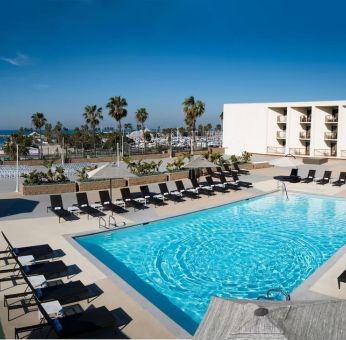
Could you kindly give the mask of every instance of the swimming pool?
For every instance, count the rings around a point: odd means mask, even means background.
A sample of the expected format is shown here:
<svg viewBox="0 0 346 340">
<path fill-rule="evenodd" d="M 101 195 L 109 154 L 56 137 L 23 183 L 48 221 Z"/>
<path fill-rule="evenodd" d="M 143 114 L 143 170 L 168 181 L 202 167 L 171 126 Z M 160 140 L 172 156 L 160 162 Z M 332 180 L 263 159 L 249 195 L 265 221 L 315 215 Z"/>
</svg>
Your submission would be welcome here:
<svg viewBox="0 0 346 340">
<path fill-rule="evenodd" d="M 125 229 L 78 237 L 76 241 L 165 313 L 189 332 L 193 334 L 204 315 L 212 296 L 255 299 L 260 295 L 265 295 L 268 289 L 279 287 L 291 292 L 346 243 L 346 200 L 299 194 L 290 194 L 289 201 L 277 193 L 235 203 Z"/>
</svg>

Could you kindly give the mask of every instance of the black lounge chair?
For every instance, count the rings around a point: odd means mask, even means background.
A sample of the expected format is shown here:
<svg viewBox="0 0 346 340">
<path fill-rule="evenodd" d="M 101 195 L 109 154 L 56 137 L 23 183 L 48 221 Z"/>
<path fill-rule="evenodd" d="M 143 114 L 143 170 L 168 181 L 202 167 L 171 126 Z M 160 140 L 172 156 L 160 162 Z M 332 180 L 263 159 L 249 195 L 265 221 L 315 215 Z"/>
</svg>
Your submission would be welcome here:
<svg viewBox="0 0 346 340">
<path fill-rule="evenodd" d="M 238 173 L 238 171 L 237 170 L 231 169 L 230 165 L 226 163 L 224 163 L 223 166 L 225 170 L 225 175 L 228 176 L 232 176 L 232 173 Z"/>
<path fill-rule="evenodd" d="M 165 198 L 171 200 L 175 202 L 182 201 L 183 196 L 181 192 L 173 190 L 174 191 L 169 191 L 169 190 L 166 183 L 159 183 L 158 185 L 161 193 Z"/>
<path fill-rule="evenodd" d="M 250 182 L 244 181 L 239 180 L 238 174 L 234 173 L 232 175 L 234 181 L 238 186 L 248 188 L 252 187 L 254 185 Z"/>
<path fill-rule="evenodd" d="M 47 280 L 55 278 L 63 277 L 69 275 L 68 271 L 68 267 L 65 265 L 63 261 L 56 261 L 52 262 L 41 262 L 23 266 L 23 270 L 25 274 L 29 276 L 38 275 L 44 275 Z M 0 270 L 0 274 L 7 273 L 11 273 L 19 270 L 18 266 L 17 268 L 8 269 L 4 270 Z"/>
<path fill-rule="evenodd" d="M 339 179 L 335 181 L 332 183 L 334 187 L 335 186 L 341 186 L 345 184 L 346 178 L 346 172 L 340 172 Z"/>
<path fill-rule="evenodd" d="M 1 260 L 5 260 L 14 257 L 11 254 L 12 251 L 16 256 L 22 256 L 31 255 L 33 256 L 35 261 L 36 261 L 53 258 L 54 256 L 54 252 L 52 248 L 47 244 L 44 244 L 24 247 L 14 248 L 8 239 L 2 231 L 1 233 L 2 235 L 7 244 L 8 245 L 6 250 L 5 251 L 1 251 L 0 254 L 8 254 L 8 256 L 1 258 L 0 259 Z"/>
<path fill-rule="evenodd" d="M 65 209 L 64 209 L 61 195 L 50 195 L 51 206 L 50 208 L 53 213 L 58 216 L 59 220 L 59 224 L 62 217 L 64 220 L 68 220 L 72 215 L 72 213 Z"/>
<path fill-rule="evenodd" d="M 148 202 L 152 203 L 156 206 L 157 205 L 165 205 L 164 200 L 164 196 L 160 194 L 151 193 L 148 186 L 146 185 L 142 185 L 144 186 L 140 186 L 140 190 L 142 194 L 142 197 Z"/>
<path fill-rule="evenodd" d="M 102 190 L 104 191 L 99 191 L 99 195 L 101 203 L 102 207 L 103 205 L 104 210 L 111 211 L 112 215 L 114 214 L 112 213 L 123 213 L 129 211 L 116 204 L 112 203 L 112 201 L 108 190 Z"/>
<path fill-rule="evenodd" d="M 128 187 L 125 187 L 120 189 L 122 198 L 125 203 L 125 206 L 130 206 L 134 208 L 134 210 L 139 209 L 144 209 L 146 201 L 142 198 L 136 198 L 132 197 L 130 190 Z"/>
<path fill-rule="evenodd" d="M 227 176 L 231 176 L 231 173 L 229 171 L 223 170 L 222 169 L 220 166 L 218 167 L 216 167 L 217 173 L 219 173 L 219 177 L 222 175 Z"/>
<path fill-rule="evenodd" d="M 329 183 L 331 176 L 332 171 L 325 171 L 323 177 L 315 182 L 318 184 L 323 185 L 324 185 L 328 183 Z"/>
<path fill-rule="evenodd" d="M 104 306 L 95 308 L 90 308 L 85 311 L 52 319 L 48 314 L 38 299 L 34 297 L 36 301 L 39 311 L 47 322 L 38 324 L 31 326 L 21 327 L 15 329 L 15 338 L 18 338 L 20 333 L 25 332 L 29 329 L 41 329 L 46 326 L 49 326 L 56 334 L 60 338 L 75 338 L 85 336 L 84 338 L 90 338 L 92 333 L 110 328 L 115 329 L 118 322 L 117 318 Z"/>
<path fill-rule="evenodd" d="M 185 188 L 185 187 L 182 180 L 179 180 L 175 181 L 176 186 L 178 191 L 184 196 L 186 196 L 192 198 L 200 198 L 199 194 L 198 189 L 192 188 Z"/>
<path fill-rule="evenodd" d="M 220 177 L 221 184 L 222 183 L 224 184 L 228 187 L 233 190 L 241 190 L 240 186 L 238 184 L 234 183 L 232 183 L 226 180 L 226 178 L 224 174 L 223 173 Z"/>
<path fill-rule="evenodd" d="M 24 292 L 12 294 L 4 295 L 4 305 L 5 307 L 9 306 L 8 300 L 13 299 L 20 297 L 26 297 L 34 294 L 41 303 L 51 301 L 57 300 L 62 305 L 78 301 L 84 300 L 89 298 L 90 294 L 88 287 L 84 285 L 81 281 L 72 281 L 65 283 L 39 288 L 35 288 L 31 285 L 29 280 L 24 276 L 25 280 L 28 285 L 30 289 Z"/>
<path fill-rule="evenodd" d="M 302 177 L 298 176 L 298 169 L 296 168 L 292 168 L 289 176 L 274 176 L 274 179 L 281 181 L 287 181 L 293 183 L 295 183 L 300 182 L 301 178 Z"/>
<path fill-rule="evenodd" d="M 193 188 L 198 189 L 200 193 L 207 194 L 209 196 L 215 193 L 212 187 L 208 186 L 200 185 L 195 177 L 191 177 L 193 178 L 190 178 L 191 183 L 193 187 Z"/>
<path fill-rule="evenodd" d="M 209 166 L 209 168 L 206 168 L 207 173 L 209 176 L 218 178 L 220 176 L 221 172 L 215 171 L 217 172 L 213 171 L 212 170 Z"/>
<path fill-rule="evenodd" d="M 96 217 L 102 216 L 106 215 L 99 210 L 90 206 L 89 203 L 88 199 L 87 194 L 86 192 L 79 192 L 77 193 L 76 193 L 78 209 L 79 207 L 80 211 L 87 214 L 89 219 L 89 216 Z"/>
<path fill-rule="evenodd" d="M 302 183 L 308 183 L 313 182 L 314 178 L 315 178 L 316 170 L 309 170 L 307 177 L 301 180 Z"/>
<path fill-rule="evenodd" d="M 205 178 L 207 182 L 208 186 L 212 187 L 213 189 L 221 192 L 224 193 L 227 191 L 226 185 L 220 182 L 216 183 L 214 181 L 212 177 L 210 176 L 206 176 Z"/>
<path fill-rule="evenodd" d="M 237 172 L 239 174 L 244 174 L 248 175 L 250 173 L 249 170 L 243 169 L 244 168 L 239 168 L 239 164 L 236 162 L 234 163 L 233 164 L 234 168 Z"/>
</svg>

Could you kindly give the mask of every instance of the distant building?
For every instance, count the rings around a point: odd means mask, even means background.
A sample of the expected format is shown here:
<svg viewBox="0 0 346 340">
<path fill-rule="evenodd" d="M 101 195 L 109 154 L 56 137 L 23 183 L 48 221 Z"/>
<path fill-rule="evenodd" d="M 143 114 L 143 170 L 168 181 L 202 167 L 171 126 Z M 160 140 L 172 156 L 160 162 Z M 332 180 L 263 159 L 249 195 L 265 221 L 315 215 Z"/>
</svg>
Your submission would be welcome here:
<svg viewBox="0 0 346 340">
<path fill-rule="evenodd" d="M 341 101 L 288 102 L 272 103 L 252 103 L 224 104 L 223 117 L 223 144 L 226 154 L 239 154 L 243 151 L 264 154 L 289 154 L 306 156 L 346 157 L 346 100 Z"/>
</svg>

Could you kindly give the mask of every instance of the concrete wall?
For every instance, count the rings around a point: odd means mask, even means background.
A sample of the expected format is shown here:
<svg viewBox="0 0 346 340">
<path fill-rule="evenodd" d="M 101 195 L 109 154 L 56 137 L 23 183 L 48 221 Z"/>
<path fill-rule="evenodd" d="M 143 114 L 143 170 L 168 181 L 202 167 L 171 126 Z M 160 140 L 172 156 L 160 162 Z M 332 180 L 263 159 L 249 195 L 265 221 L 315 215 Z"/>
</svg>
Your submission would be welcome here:
<svg viewBox="0 0 346 340">
<path fill-rule="evenodd" d="M 267 135 L 266 130 L 267 130 L 266 117 L 266 106 L 253 104 L 224 104 L 223 125 L 223 145 L 225 148 L 225 152 L 227 155 L 236 154 L 238 155 L 245 151 L 261 153 L 265 153 L 266 151 L 267 140 L 266 139 Z"/>
</svg>

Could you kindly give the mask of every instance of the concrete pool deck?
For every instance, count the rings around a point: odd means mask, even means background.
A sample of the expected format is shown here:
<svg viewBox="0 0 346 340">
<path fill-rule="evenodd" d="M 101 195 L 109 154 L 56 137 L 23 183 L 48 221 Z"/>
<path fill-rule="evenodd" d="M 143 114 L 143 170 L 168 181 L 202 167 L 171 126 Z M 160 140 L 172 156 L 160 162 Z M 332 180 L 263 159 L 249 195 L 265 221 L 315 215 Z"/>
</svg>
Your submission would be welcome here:
<svg viewBox="0 0 346 340">
<path fill-rule="evenodd" d="M 99 232 L 98 221 L 95 217 L 88 219 L 83 214 L 78 221 L 58 223 L 58 218 L 45 210 L 48 204 L 48 196 L 23 197 L 16 194 L 0 195 L 0 199 L 27 199 L 37 202 L 31 211 L 22 211 L 18 213 L 0 217 L 0 227 L 15 247 L 44 243 L 48 243 L 55 249 L 61 249 L 65 254 L 61 259 L 68 265 L 76 265 L 81 270 L 72 280 L 81 280 L 85 285 L 95 283 L 104 293 L 90 303 L 95 307 L 104 305 L 116 314 L 121 314 L 126 321 L 120 332 L 113 337 L 146 338 L 165 338 L 190 337 L 187 333 L 175 326 L 173 320 L 171 325 L 147 308 L 146 304 L 139 300 L 115 281 L 98 265 L 71 243 L 69 236 L 84 233 Z M 117 222 L 125 222 L 129 225 L 163 218 L 207 208 L 248 198 L 267 193 L 277 189 L 277 181 L 273 180 L 272 176 L 286 173 L 290 170 L 275 168 L 263 169 L 253 170 L 249 176 L 242 176 L 242 180 L 254 181 L 254 188 L 225 194 L 219 193 L 210 197 L 203 196 L 197 200 L 186 199 L 184 203 L 170 203 L 163 207 L 151 207 L 142 211 L 130 212 L 116 216 Z M 304 289 L 293 294 L 293 298 L 306 299 L 317 296 L 329 299 L 346 299 L 346 286 L 338 289 L 336 279 L 346 267 L 346 250 L 341 249 L 335 256 L 313 274 L 320 273 L 313 281 L 306 280 Z M 38 323 L 38 310 L 22 315 L 24 310 L 13 311 L 14 320 L 7 322 L 7 308 L 0 307 L 0 315 L 6 337 L 14 337 L 14 328 Z M 288 191 L 304 192 L 314 194 L 342 197 L 346 197 L 346 190 L 329 185 L 321 186 L 314 183 L 306 184 L 287 184 Z M 8 283 L 1 283 L 0 299 L 1 307 L 4 294 L 10 294 L 23 291 L 24 285 L 13 286 Z M 65 207 L 75 203 L 75 194 L 63 194 Z M 88 192 L 90 202 L 98 200 L 98 192 Z M 0 236 L 0 248 L 4 249 L 6 245 L 4 241 Z M 121 197 L 117 190 L 113 190 L 113 198 Z M 84 301 L 79 304 L 85 309 L 88 308 L 89 304 Z M 157 191 L 157 185 L 150 186 Z M 130 189 L 136 191 L 136 187 Z"/>
</svg>

